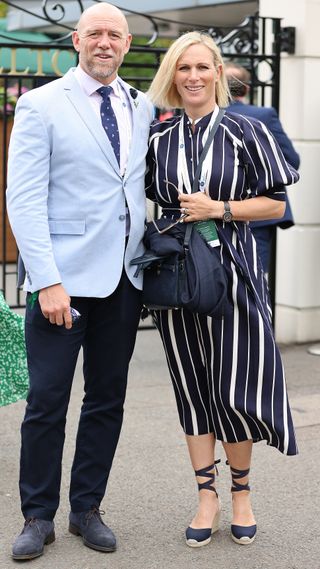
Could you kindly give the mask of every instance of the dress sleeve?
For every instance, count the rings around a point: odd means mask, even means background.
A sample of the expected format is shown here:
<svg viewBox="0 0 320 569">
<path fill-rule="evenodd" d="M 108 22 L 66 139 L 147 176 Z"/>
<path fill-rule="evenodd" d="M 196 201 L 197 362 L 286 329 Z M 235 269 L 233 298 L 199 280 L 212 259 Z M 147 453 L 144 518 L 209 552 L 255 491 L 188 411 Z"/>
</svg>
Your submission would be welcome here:
<svg viewBox="0 0 320 569">
<path fill-rule="evenodd" d="M 149 145 L 146 160 L 145 188 L 146 196 L 147 198 L 155 202 L 157 201 L 156 197 L 155 180 L 156 165 L 155 158 L 153 138 L 152 133 L 153 135 L 153 126 L 160 121 L 154 121 L 151 125 L 149 136 Z"/>
<path fill-rule="evenodd" d="M 154 187 L 155 167 L 155 162 L 152 153 L 152 147 L 150 146 L 147 154 L 146 161 L 145 185 L 146 197 L 152 201 L 156 201 L 155 186 Z"/>
<path fill-rule="evenodd" d="M 247 176 L 248 190 L 252 197 L 263 195 L 276 200 L 285 201 L 285 186 L 296 183 L 299 179 L 299 174 L 285 159 L 283 154 L 277 142 L 271 133 L 265 125 L 257 120 L 250 118 L 243 117 L 243 123 L 242 127 L 243 137 L 243 153 Z"/>
</svg>

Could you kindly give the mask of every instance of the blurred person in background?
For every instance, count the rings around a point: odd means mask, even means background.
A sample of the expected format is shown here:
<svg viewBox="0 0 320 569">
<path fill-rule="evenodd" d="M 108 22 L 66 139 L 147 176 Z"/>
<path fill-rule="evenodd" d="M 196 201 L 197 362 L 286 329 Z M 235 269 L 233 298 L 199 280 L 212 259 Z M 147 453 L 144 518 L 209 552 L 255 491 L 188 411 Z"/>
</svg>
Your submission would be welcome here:
<svg viewBox="0 0 320 569">
<path fill-rule="evenodd" d="M 275 138 L 279 145 L 287 162 L 297 170 L 300 164 L 300 158 L 291 141 L 285 132 L 282 126 L 277 113 L 273 107 L 263 107 L 251 104 L 248 102 L 251 80 L 250 72 L 245 68 L 234 62 L 227 62 L 225 65 L 227 79 L 231 96 L 229 111 L 257 119 L 266 125 Z M 286 194 L 286 208 L 283 217 L 279 219 L 259 220 L 250 222 L 250 226 L 253 234 L 257 242 L 258 250 L 264 269 L 265 273 L 268 274 L 270 265 L 271 245 L 274 233 L 277 227 L 284 229 L 290 228 L 294 225 L 294 221 L 288 197 Z"/>
</svg>

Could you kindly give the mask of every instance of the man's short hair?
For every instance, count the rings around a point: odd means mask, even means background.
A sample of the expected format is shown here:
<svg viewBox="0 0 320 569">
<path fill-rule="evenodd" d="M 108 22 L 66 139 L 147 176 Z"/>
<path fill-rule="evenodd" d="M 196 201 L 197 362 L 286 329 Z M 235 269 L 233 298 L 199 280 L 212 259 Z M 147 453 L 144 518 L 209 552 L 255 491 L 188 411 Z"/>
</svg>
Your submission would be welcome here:
<svg viewBox="0 0 320 569">
<path fill-rule="evenodd" d="M 225 70 L 230 92 L 230 93 L 233 98 L 237 98 L 246 96 L 251 82 L 251 76 L 249 71 L 244 67 L 235 62 L 230 61 L 225 64 Z"/>
</svg>

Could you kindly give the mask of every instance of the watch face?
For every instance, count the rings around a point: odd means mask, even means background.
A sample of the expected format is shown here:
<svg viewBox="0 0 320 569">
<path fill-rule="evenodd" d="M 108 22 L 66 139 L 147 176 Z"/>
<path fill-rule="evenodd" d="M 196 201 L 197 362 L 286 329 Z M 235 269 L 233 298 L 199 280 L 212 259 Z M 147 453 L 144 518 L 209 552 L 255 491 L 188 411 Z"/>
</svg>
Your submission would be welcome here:
<svg viewBox="0 0 320 569">
<path fill-rule="evenodd" d="M 223 221 L 227 222 L 231 222 L 232 221 L 232 217 L 233 217 L 231 212 L 229 211 L 225 211 L 223 215 Z"/>
</svg>

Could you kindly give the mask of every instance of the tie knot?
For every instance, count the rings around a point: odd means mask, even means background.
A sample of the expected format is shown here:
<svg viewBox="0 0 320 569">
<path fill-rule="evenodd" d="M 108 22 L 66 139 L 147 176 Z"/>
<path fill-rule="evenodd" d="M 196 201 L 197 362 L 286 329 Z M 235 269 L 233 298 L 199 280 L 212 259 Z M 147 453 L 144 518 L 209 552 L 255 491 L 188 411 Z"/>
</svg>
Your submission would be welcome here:
<svg viewBox="0 0 320 569">
<path fill-rule="evenodd" d="M 97 91 L 101 96 L 103 99 L 103 101 L 107 101 L 106 100 L 110 95 L 113 90 L 114 89 L 110 86 L 105 86 L 98 88 Z"/>
</svg>

